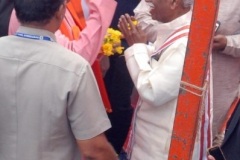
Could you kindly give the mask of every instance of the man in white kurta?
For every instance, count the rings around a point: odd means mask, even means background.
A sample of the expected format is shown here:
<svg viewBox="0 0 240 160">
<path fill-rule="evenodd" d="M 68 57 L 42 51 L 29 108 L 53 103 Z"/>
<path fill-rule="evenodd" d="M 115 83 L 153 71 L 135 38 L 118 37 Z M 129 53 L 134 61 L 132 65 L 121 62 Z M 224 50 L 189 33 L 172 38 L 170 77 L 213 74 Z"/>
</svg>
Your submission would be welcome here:
<svg viewBox="0 0 240 160">
<path fill-rule="evenodd" d="M 157 38 L 153 46 L 142 43 L 135 43 L 125 51 L 125 57 L 128 69 L 140 97 L 137 106 L 133 120 L 133 132 L 130 143 L 130 160 L 167 160 L 171 139 L 176 107 L 184 61 L 187 43 L 188 39 L 187 35 L 180 38 L 173 38 L 177 35 L 181 35 L 188 32 L 187 26 L 190 24 L 192 12 L 190 10 L 190 6 L 188 6 L 188 11 L 172 20 L 159 25 Z M 124 33 L 124 28 L 122 24 L 124 20 L 123 16 L 120 22 L 120 28 L 127 39 L 129 34 Z M 166 45 L 169 39 L 174 40 L 166 47 L 161 48 L 161 46 Z M 156 4 L 162 2 L 159 1 L 150 3 Z M 130 24 L 130 32 L 134 29 Z M 175 31 L 175 35 L 171 36 Z M 155 6 L 155 9 L 160 9 Z M 131 42 L 131 39 L 126 41 Z"/>
</svg>

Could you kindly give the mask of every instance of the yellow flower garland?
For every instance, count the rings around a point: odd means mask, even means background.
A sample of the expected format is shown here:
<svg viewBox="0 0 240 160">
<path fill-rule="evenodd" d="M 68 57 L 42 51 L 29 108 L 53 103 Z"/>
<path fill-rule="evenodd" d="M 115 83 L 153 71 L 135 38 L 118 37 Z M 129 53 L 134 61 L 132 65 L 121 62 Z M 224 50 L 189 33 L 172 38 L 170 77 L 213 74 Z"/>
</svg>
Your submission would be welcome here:
<svg viewBox="0 0 240 160">
<path fill-rule="evenodd" d="M 104 55 L 109 56 L 114 55 L 114 53 L 122 54 L 124 47 L 121 46 L 121 41 L 122 35 L 120 31 L 112 29 L 113 28 L 108 28 L 107 33 L 104 38 L 104 39 L 102 47 L 102 51 Z"/>
<path fill-rule="evenodd" d="M 121 54 L 123 53 L 124 47 L 121 46 L 121 41 L 122 37 L 123 37 L 121 32 L 117 30 L 115 30 L 112 28 L 108 28 L 106 35 L 105 35 L 102 47 L 102 53 L 107 56 L 110 56 L 115 54 L 113 53 Z M 136 25 L 139 23 L 135 20 L 134 20 L 131 22 L 135 25 Z"/>
</svg>

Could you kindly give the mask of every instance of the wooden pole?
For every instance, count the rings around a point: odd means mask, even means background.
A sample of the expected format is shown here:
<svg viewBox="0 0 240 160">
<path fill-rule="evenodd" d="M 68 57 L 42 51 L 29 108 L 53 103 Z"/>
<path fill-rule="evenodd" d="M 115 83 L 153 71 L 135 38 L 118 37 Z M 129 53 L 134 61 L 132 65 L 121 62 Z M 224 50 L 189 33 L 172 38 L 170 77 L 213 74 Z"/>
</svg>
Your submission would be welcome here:
<svg viewBox="0 0 240 160">
<path fill-rule="evenodd" d="M 219 0 L 195 0 L 193 10 L 193 15 L 190 29 L 189 38 L 186 55 L 185 62 L 183 70 L 182 81 L 194 86 L 198 86 L 200 88 L 204 88 L 204 82 L 206 74 L 208 60 L 211 47 L 212 38 L 214 33 L 217 14 L 218 12 Z M 178 101 L 171 142 L 168 160 L 191 160 L 197 130 L 198 122 L 198 118 L 200 113 L 200 109 L 202 97 L 196 95 L 184 90 L 185 91 L 180 91 Z M 194 89 L 187 87 L 186 88 L 190 89 L 195 93 L 202 94 L 202 90 Z"/>
</svg>

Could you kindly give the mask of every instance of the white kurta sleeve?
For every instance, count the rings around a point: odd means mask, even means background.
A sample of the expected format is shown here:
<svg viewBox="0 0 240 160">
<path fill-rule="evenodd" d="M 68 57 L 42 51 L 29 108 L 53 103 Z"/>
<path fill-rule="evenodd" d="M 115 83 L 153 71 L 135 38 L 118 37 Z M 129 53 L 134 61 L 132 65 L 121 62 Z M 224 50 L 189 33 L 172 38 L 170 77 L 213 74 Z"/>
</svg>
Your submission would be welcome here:
<svg viewBox="0 0 240 160">
<path fill-rule="evenodd" d="M 149 51 L 147 47 L 142 45 L 134 45 L 126 51 L 125 56 L 128 69 L 137 90 L 142 100 L 152 106 L 156 107 L 160 106 L 177 97 L 178 96 L 180 83 L 184 61 L 187 41 L 183 40 L 171 45 L 171 46 L 164 51 L 161 57 L 158 61 L 153 60 L 155 65 L 149 65 L 149 57 L 147 56 Z"/>
<path fill-rule="evenodd" d="M 140 44 L 135 44 L 131 47 L 130 47 L 124 52 L 127 65 L 129 72 L 134 83 L 137 82 L 138 78 L 138 75 L 141 73 L 139 72 L 150 71 L 151 69 L 151 68 L 149 64 L 150 59 L 149 56 L 149 51 L 146 44 L 142 44 L 138 43 Z"/>
<path fill-rule="evenodd" d="M 240 57 L 240 34 L 236 35 L 226 36 L 227 40 L 227 45 L 223 52 L 222 53 L 235 57 Z"/>
</svg>

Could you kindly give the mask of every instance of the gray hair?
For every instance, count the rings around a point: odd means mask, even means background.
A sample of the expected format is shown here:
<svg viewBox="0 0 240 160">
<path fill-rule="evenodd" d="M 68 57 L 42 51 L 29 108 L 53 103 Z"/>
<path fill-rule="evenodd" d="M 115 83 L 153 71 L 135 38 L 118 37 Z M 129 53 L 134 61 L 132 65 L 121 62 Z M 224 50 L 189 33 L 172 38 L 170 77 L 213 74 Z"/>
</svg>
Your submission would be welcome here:
<svg viewBox="0 0 240 160">
<path fill-rule="evenodd" d="M 183 0 L 183 6 L 186 8 L 191 7 L 193 5 L 194 1 L 195 0 Z"/>
</svg>

